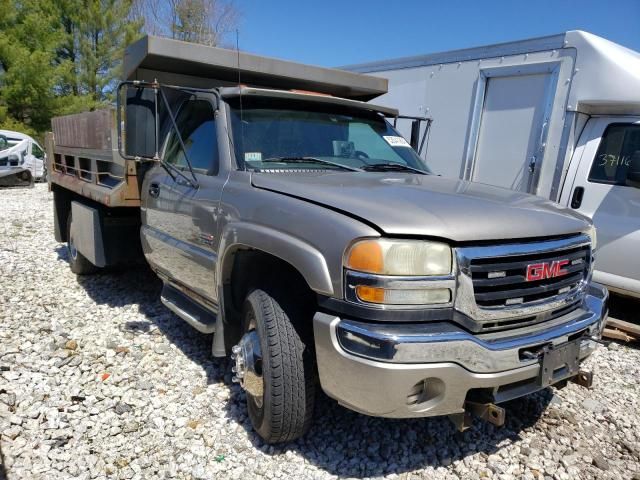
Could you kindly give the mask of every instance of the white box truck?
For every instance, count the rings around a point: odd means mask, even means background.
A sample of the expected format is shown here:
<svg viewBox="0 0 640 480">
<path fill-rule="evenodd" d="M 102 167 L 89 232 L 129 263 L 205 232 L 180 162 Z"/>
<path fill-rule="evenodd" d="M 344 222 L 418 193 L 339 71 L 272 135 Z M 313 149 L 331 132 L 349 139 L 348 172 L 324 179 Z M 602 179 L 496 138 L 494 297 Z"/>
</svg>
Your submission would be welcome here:
<svg viewBox="0 0 640 480">
<path fill-rule="evenodd" d="M 640 54 L 607 40 L 583 31 L 570 31 L 562 34 L 514 42 L 343 67 L 348 70 L 385 77 L 389 80 L 389 92 L 375 100 L 377 104 L 394 106 L 407 114 L 431 118 L 430 129 L 420 132 L 423 143 L 421 154 L 435 173 L 541 195 L 592 218 L 598 230 L 598 245 L 595 280 L 622 294 L 640 297 L 640 256 L 635 254 L 640 246 L 640 69 Z M 412 124 L 399 119 L 398 129 L 409 139 Z"/>
</svg>

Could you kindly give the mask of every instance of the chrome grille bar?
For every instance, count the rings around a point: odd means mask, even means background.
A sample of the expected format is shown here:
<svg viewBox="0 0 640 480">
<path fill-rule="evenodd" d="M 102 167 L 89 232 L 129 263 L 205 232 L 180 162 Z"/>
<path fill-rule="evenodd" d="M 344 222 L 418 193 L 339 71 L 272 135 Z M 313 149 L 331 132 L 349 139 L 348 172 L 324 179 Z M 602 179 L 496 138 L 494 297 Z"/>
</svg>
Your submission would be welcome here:
<svg viewBox="0 0 640 480">
<path fill-rule="evenodd" d="M 461 247 L 456 249 L 458 268 L 458 288 L 456 292 L 455 309 L 477 322 L 479 331 L 514 328 L 543 319 L 541 314 L 575 304 L 577 309 L 578 302 L 582 297 L 591 273 L 592 260 L 589 236 L 579 235 L 574 237 L 544 241 L 473 247 Z M 551 264 L 555 261 L 568 261 L 561 276 L 527 281 L 526 274 L 528 265 Z"/>
</svg>

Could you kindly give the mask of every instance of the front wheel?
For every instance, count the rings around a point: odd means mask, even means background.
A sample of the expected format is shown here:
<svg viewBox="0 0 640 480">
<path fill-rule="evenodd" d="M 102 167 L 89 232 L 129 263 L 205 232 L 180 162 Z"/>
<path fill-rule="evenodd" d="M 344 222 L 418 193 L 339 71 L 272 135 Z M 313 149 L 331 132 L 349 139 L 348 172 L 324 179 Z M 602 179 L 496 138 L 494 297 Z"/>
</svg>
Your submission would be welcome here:
<svg viewBox="0 0 640 480">
<path fill-rule="evenodd" d="M 239 344 L 233 347 L 235 381 L 238 381 L 246 392 L 248 412 L 253 427 L 267 443 L 275 443 L 292 441 L 304 435 L 310 427 L 313 412 L 314 394 L 313 355 L 292 322 L 299 309 L 283 306 L 275 298 L 265 291 L 257 289 L 250 292 L 243 305 L 243 320 L 244 334 Z"/>
</svg>

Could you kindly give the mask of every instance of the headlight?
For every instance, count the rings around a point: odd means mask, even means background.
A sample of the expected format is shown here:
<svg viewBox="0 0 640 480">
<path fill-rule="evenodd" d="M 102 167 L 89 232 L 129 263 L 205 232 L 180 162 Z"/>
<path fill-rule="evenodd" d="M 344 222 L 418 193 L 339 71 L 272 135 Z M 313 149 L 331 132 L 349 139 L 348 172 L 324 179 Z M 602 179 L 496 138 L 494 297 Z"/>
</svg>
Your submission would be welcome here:
<svg viewBox="0 0 640 480">
<path fill-rule="evenodd" d="M 445 243 L 428 241 L 383 239 L 365 239 L 355 243 L 346 251 L 344 263 L 346 270 L 346 298 L 352 302 L 401 307 L 408 306 L 438 304 L 446 304 L 451 303 L 455 281 L 452 276 L 453 257 L 451 248 Z"/>
<path fill-rule="evenodd" d="M 352 270 L 383 275 L 414 276 L 423 276 L 446 275 L 450 274 L 452 269 L 452 252 L 450 247 L 446 244 L 439 242 L 412 240 L 370 239 L 357 242 L 348 250 L 345 260 L 345 266 Z"/>
<path fill-rule="evenodd" d="M 597 244 L 597 230 L 595 226 L 591 225 L 589 230 L 587 233 L 591 240 L 592 251 L 595 251 Z"/>
</svg>

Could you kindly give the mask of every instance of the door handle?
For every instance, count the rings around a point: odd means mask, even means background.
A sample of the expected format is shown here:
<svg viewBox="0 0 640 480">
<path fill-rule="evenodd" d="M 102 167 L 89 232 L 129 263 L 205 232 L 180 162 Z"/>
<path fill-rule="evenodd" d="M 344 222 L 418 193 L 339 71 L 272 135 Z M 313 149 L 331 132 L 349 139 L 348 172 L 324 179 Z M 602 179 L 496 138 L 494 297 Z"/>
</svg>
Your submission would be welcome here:
<svg viewBox="0 0 640 480">
<path fill-rule="evenodd" d="M 149 187 L 149 195 L 152 197 L 156 198 L 159 196 L 160 192 L 160 185 L 157 183 L 151 183 Z"/>
<path fill-rule="evenodd" d="M 580 208 L 583 199 L 584 191 L 584 187 L 575 187 L 571 200 L 571 205 L 570 203 L 571 208 L 576 209 Z"/>
</svg>

